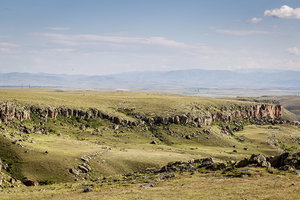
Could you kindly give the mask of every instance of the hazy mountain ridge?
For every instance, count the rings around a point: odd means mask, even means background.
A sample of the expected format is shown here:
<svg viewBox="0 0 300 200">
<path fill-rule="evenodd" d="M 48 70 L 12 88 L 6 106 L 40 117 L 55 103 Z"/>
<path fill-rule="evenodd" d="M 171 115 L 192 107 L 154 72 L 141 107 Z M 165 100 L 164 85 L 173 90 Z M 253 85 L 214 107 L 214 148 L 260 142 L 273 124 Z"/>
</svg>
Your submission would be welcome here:
<svg viewBox="0 0 300 200">
<path fill-rule="evenodd" d="M 243 87 L 252 88 L 292 88 L 296 89 L 300 87 L 300 71 L 286 71 L 268 72 L 264 71 L 246 72 L 238 72 L 226 70 L 179 70 L 175 71 L 162 71 L 140 72 L 131 72 L 108 75 L 93 75 L 95 76 L 81 75 L 53 74 L 40 73 L 36 74 L 32 73 L 4 73 L 0 74 L 0 86 L 19 86 L 27 87 L 32 86 L 55 87 L 71 89 L 117 89 L 121 88 L 126 89 L 144 89 L 191 88 L 211 87 L 228 88 L 239 88 Z"/>
</svg>

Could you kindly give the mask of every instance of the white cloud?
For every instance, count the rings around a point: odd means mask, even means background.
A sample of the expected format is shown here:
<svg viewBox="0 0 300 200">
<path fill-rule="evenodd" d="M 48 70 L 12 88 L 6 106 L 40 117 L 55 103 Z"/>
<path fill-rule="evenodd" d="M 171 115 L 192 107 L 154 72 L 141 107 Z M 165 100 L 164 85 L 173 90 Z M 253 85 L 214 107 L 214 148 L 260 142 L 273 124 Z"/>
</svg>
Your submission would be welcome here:
<svg viewBox="0 0 300 200">
<path fill-rule="evenodd" d="M 72 46 L 84 44 L 97 44 L 102 42 L 111 43 L 124 43 L 133 44 L 152 45 L 156 45 L 169 47 L 186 48 L 189 46 L 184 43 L 171 40 L 169 40 L 162 37 L 153 37 L 145 38 L 133 37 L 113 36 L 109 36 L 97 35 L 89 34 L 67 35 L 63 34 L 45 33 L 34 33 L 35 36 L 39 36 L 47 38 L 54 43 L 59 44 Z"/>
<path fill-rule="evenodd" d="M 295 8 L 295 9 L 290 7 L 286 5 L 284 5 L 280 7 L 282 8 L 278 8 L 271 10 L 267 10 L 264 12 L 264 16 L 270 16 L 285 19 L 300 19 L 300 8 Z"/>
<path fill-rule="evenodd" d="M 59 48 L 57 49 L 53 49 L 53 51 L 60 53 L 72 52 L 76 50 L 75 49 L 67 48 Z"/>
<path fill-rule="evenodd" d="M 248 20 L 248 23 L 258 23 L 264 20 L 262 18 L 258 18 L 254 17 L 252 19 Z"/>
<path fill-rule="evenodd" d="M 11 53 L 13 48 L 18 47 L 18 45 L 11 43 L 4 42 L 0 42 L 0 53 Z"/>
<path fill-rule="evenodd" d="M 0 42 L 0 47 L 3 48 L 7 48 L 18 47 L 18 45 L 11 43 L 4 42 Z"/>
<path fill-rule="evenodd" d="M 300 56 L 300 49 L 295 47 L 291 47 L 293 48 L 289 48 L 288 47 L 287 52 L 293 55 Z"/>
<path fill-rule="evenodd" d="M 47 27 L 47 29 L 57 31 L 66 31 L 71 29 L 67 27 L 66 27 Z"/>
<path fill-rule="evenodd" d="M 270 32 L 258 30 L 237 30 L 221 29 L 217 29 L 216 32 L 221 34 L 234 35 L 239 36 L 252 35 L 265 34 L 269 34 Z"/>
<path fill-rule="evenodd" d="M 7 48 L 4 48 L 0 47 L 0 53 L 11 53 L 11 49 Z"/>
</svg>

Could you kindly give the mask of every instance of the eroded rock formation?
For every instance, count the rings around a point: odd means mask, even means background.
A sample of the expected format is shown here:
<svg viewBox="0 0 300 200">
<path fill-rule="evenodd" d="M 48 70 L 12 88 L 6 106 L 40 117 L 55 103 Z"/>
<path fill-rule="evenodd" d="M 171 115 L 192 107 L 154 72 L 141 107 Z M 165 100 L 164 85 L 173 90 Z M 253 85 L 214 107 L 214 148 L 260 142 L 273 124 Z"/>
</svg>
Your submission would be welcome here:
<svg viewBox="0 0 300 200">
<path fill-rule="evenodd" d="M 2 103 L 0 106 L 0 118 L 2 122 L 6 123 L 11 120 L 23 120 L 30 119 L 30 113 L 32 113 L 39 117 L 46 119 L 48 118 L 55 119 L 59 115 L 66 117 L 78 117 L 82 119 L 98 118 L 110 120 L 112 122 L 116 124 L 130 125 L 137 126 L 145 123 L 152 124 L 168 124 L 172 123 L 177 124 L 191 124 L 196 126 L 207 125 L 211 125 L 211 123 L 220 121 L 223 122 L 241 121 L 245 119 L 252 120 L 280 120 L 283 115 L 283 111 L 282 106 L 278 105 L 266 104 L 246 105 L 238 106 L 236 105 L 229 108 L 223 108 L 219 109 L 215 108 L 208 108 L 207 110 L 201 111 L 191 114 L 190 113 L 165 117 L 159 116 L 153 118 L 131 115 L 138 120 L 130 121 L 122 118 L 118 116 L 114 116 L 104 113 L 99 110 L 91 108 L 86 110 L 61 107 L 49 107 L 44 108 L 33 106 L 24 107 L 10 103 Z"/>
<path fill-rule="evenodd" d="M 7 123 L 7 121 L 14 120 L 12 119 L 23 120 L 30 119 L 30 111 L 24 107 L 20 106 L 10 103 L 4 103 L 0 104 L 0 118 L 2 122 Z"/>
<path fill-rule="evenodd" d="M 205 125 L 211 125 L 212 122 L 217 122 L 219 121 L 224 122 L 241 121 L 245 119 L 254 120 L 271 120 L 282 119 L 283 115 L 283 109 L 281 105 L 257 104 L 259 105 L 243 106 L 238 106 L 237 108 L 233 108 L 229 110 L 217 111 L 214 110 L 210 111 L 200 112 L 197 114 L 187 114 L 164 117 L 159 116 L 154 118 L 144 118 L 143 120 L 147 122 L 147 123 L 166 124 L 172 123 L 177 124 L 194 124 L 198 126 Z"/>
</svg>

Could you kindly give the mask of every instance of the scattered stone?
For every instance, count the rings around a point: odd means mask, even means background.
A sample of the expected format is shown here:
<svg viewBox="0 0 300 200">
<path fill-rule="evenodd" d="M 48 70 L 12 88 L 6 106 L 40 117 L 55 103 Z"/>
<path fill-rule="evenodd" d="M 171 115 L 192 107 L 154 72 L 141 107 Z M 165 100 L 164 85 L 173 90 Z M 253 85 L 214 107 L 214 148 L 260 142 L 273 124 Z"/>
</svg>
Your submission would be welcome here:
<svg viewBox="0 0 300 200">
<path fill-rule="evenodd" d="M 86 157 L 82 156 L 80 159 L 85 162 L 89 162 L 89 159 Z"/>
<path fill-rule="evenodd" d="M 80 130 L 85 130 L 86 129 L 85 125 L 81 125 L 80 128 Z"/>
<path fill-rule="evenodd" d="M 69 172 L 74 175 L 77 176 L 79 176 L 80 173 L 79 170 L 75 169 L 76 168 L 73 168 L 69 169 Z"/>
<path fill-rule="evenodd" d="M 78 168 L 84 173 L 88 173 L 89 170 L 83 166 L 81 165 L 79 165 Z"/>
<path fill-rule="evenodd" d="M 37 182 L 33 181 L 34 180 L 25 179 L 23 182 L 24 185 L 27 186 L 37 186 L 38 185 Z"/>
<path fill-rule="evenodd" d="M 88 186 L 84 188 L 83 191 L 84 193 L 91 192 L 94 190 L 90 187 Z"/>
<path fill-rule="evenodd" d="M 11 184 L 15 184 L 16 180 L 17 179 L 12 178 L 11 177 L 9 181 Z"/>
<path fill-rule="evenodd" d="M 83 163 L 82 166 L 83 166 L 87 169 L 89 170 L 87 171 L 91 171 L 92 170 L 90 166 L 91 165 L 86 164 L 88 163 Z"/>
<path fill-rule="evenodd" d="M 150 142 L 150 144 L 157 144 L 157 142 L 153 140 L 153 141 Z"/>
<path fill-rule="evenodd" d="M 236 167 L 241 168 L 241 167 L 245 167 L 250 164 L 248 159 L 246 158 L 237 162 Z"/>
<path fill-rule="evenodd" d="M 113 125 L 113 129 L 116 130 L 118 130 L 119 129 L 119 125 Z"/>
</svg>

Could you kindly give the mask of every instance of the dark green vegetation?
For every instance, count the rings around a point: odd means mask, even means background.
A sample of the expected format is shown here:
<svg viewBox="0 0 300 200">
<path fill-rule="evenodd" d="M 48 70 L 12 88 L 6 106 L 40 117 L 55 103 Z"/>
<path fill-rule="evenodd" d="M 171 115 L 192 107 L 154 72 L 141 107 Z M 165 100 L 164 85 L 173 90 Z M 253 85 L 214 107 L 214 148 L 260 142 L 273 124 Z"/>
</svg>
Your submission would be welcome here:
<svg viewBox="0 0 300 200">
<path fill-rule="evenodd" d="M 150 174 L 144 171 L 146 168 L 158 169 L 172 161 L 183 161 L 212 157 L 215 162 L 228 163 L 234 163 L 252 155 L 261 153 L 267 156 L 276 156 L 284 152 L 296 153 L 300 151 L 300 128 L 290 124 L 253 123 L 249 120 L 226 122 L 214 122 L 210 125 L 203 124 L 199 127 L 189 123 L 183 124 L 142 123 L 138 125 L 126 124 L 117 124 L 108 119 L 94 118 L 66 117 L 59 114 L 55 119 L 49 118 L 45 119 L 31 112 L 31 119 L 21 121 L 13 120 L 0 124 L 0 159 L 8 165 L 2 168 L 2 174 L 3 180 L 0 199 L 90 199 L 98 199 L 103 196 L 107 199 L 133 199 L 142 195 L 146 199 L 239 199 L 243 198 L 270 199 L 299 199 L 299 178 L 296 171 L 290 172 L 271 168 L 272 173 L 263 168 L 246 166 L 238 169 L 234 167 L 225 173 L 221 170 L 213 170 L 204 168 L 198 171 L 175 171 L 173 176 L 165 178 L 158 174 Z M 214 99 L 162 94 L 115 92 L 69 91 L 41 90 L 0 90 L 0 102 L 7 101 L 26 106 L 31 105 L 42 107 L 56 107 L 60 106 L 85 109 L 96 108 L 104 112 L 130 120 L 137 120 L 136 116 L 167 116 L 202 111 L 207 107 L 222 108 L 237 105 L 255 105 L 256 102 L 239 101 L 230 99 Z M 26 187 L 17 181 L 11 181 L 11 176 L 25 183 L 31 182 L 40 186 Z M 91 188 L 92 192 L 82 193 L 86 187 Z"/>
</svg>

